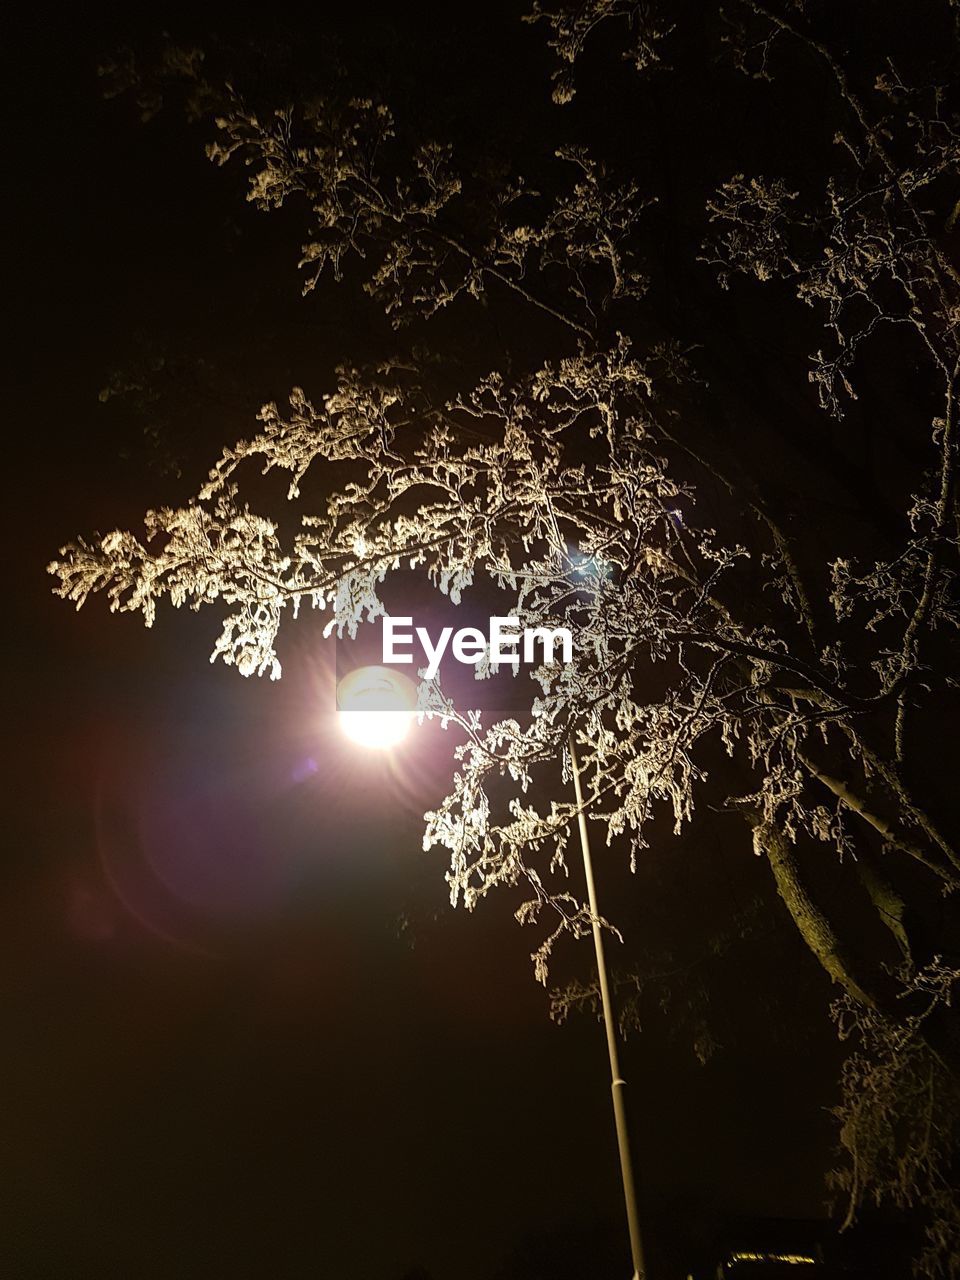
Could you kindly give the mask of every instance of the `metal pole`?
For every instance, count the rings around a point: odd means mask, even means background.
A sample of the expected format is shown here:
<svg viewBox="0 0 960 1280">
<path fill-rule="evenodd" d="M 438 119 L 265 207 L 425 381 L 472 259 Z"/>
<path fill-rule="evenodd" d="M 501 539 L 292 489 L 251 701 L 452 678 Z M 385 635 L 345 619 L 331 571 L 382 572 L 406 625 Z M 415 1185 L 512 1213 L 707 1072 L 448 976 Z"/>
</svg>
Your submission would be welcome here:
<svg viewBox="0 0 960 1280">
<path fill-rule="evenodd" d="M 617 1028 L 609 985 L 602 930 L 598 922 L 599 915 L 579 768 L 573 734 L 569 734 L 569 748 L 578 813 L 579 830 L 590 911 L 593 918 L 592 927 L 610 1067 L 613 1104 L 622 1180 L 635 1280 L 644 1280 L 646 1274 L 630 1144 L 626 1117 L 625 1090 L 626 1084 L 620 1072 Z"/>
</svg>

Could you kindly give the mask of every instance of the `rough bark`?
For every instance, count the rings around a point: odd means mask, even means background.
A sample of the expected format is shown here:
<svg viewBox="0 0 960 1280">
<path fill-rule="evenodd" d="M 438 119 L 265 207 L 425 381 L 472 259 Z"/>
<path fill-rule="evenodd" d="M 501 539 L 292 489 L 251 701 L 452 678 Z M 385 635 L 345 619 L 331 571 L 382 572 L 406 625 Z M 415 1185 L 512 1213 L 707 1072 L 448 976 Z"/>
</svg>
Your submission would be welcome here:
<svg viewBox="0 0 960 1280">
<path fill-rule="evenodd" d="M 772 871 L 778 892 L 805 942 L 830 977 L 841 986 L 859 1003 L 877 1010 L 881 1006 L 864 966 L 841 942 L 836 930 L 826 915 L 814 901 L 800 874 L 794 847 L 783 833 L 757 815 L 751 819 L 755 847 L 766 856 Z"/>
<path fill-rule="evenodd" d="M 858 954 L 843 941 L 837 929 L 819 904 L 815 902 L 801 875 L 794 847 L 787 837 L 755 812 L 748 816 L 757 850 L 767 858 L 780 896 L 806 944 L 829 976 L 859 1003 L 898 1023 L 915 1011 L 915 1001 L 903 998 L 910 994 L 892 975 Z M 953 1009 L 940 1004 L 920 1025 L 919 1033 L 928 1048 L 960 1088 L 960 1031 Z"/>
</svg>

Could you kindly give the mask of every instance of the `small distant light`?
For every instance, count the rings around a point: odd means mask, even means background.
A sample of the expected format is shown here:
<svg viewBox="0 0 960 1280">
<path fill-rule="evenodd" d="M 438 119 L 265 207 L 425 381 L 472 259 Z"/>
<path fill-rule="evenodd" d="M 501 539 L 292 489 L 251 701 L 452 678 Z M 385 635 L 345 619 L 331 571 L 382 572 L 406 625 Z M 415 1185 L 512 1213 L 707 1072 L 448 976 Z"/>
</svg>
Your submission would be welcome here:
<svg viewBox="0 0 960 1280">
<path fill-rule="evenodd" d="M 610 578 L 612 566 L 609 562 L 599 557 L 580 555 L 571 560 L 573 574 L 582 577 Z"/>
</svg>

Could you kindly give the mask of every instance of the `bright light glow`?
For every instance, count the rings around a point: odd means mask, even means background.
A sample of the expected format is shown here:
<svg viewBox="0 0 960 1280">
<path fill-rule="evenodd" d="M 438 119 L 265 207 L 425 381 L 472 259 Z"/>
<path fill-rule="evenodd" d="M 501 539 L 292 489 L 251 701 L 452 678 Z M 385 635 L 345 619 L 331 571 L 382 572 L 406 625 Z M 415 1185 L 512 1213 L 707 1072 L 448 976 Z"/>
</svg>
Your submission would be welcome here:
<svg viewBox="0 0 960 1280">
<path fill-rule="evenodd" d="M 346 676 L 338 685 L 337 698 L 341 727 L 350 739 L 363 746 L 378 749 L 393 747 L 405 738 L 415 718 L 416 691 L 412 682 L 402 674 L 384 667 L 372 666 L 357 669 Z"/>
</svg>

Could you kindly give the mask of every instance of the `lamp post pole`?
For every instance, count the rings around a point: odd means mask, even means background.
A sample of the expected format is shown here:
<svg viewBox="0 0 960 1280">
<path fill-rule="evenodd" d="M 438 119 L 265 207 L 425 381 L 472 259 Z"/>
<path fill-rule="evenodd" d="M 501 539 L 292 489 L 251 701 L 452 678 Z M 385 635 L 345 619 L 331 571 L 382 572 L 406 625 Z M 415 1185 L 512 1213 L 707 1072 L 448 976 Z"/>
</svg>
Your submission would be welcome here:
<svg viewBox="0 0 960 1280">
<path fill-rule="evenodd" d="M 633 1280 L 647 1280 L 625 1106 L 625 1082 L 620 1074 L 618 1036 L 608 977 L 594 878 L 579 766 L 573 732 L 568 741 L 578 813 L 578 823 L 590 911 L 610 1067 L 613 1106 L 633 1267 Z M 344 728 L 350 737 L 365 746 L 389 747 L 400 741 L 413 717 L 417 697 L 412 683 L 399 673 L 382 667 L 365 667 L 351 673 L 338 684 L 337 701 Z M 401 722 L 397 722 L 397 712 L 405 713 Z"/>
<path fill-rule="evenodd" d="M 602 1009 L 606 1035 L 611 1077 L 612 1098 L 634 1275 L 633 1280 L 645 1280 L 646 1273 L 626 1112 L 625 1095 L 626 1083 L 620 1073 L 618 1034 L 608 977 L 602 931 L 599 921 L 599 915 L 579 766 L 572 731 L 568 742 L 578 813 L 579 831 L 592 925 Z"/>
</svg>

